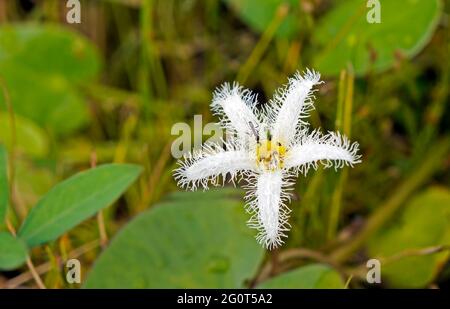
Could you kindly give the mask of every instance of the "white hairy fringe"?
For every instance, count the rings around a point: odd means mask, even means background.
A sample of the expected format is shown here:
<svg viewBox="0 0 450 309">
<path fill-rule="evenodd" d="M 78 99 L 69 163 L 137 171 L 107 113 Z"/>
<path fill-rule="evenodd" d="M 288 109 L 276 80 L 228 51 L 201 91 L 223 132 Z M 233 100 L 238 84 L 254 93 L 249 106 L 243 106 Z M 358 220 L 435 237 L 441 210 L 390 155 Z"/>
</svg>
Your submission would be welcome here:
<svg viewBox="0 0 450 309">
<path fill-rule="evenodd" d="M 257 230 L 256 240 L 267 249 L 271 250 L 276 248 L 284 243 L 283 238 L 286 238 L 291 226 L 288 222 L 290 211 L 287 205 L 290 201 L 290 195 L 288 191 L 292 190 L 292 186 L 293 182 L 286 176 L 282 170 L 277 172 L 266 172 L 262 174 L 250 173 L 246 174 L 246 184 L 244 187 L 247 193 L 244 199 L 246 200 L 246 210 L 252 215 L 248 222 L 248 226 Z M 274 177 L 279 173 L 280 175 L 279 183 L 261 184 L 262 177 Z M 261 200 L 265 196 L 270 195 L 271 203 L 265 203 Z M 260 189 L 257 188 L 262 185 Z"/>
<path fill-rule="evenodd" d="M 201 149 L 185 155 L 184 160 L 178 160 L 179 167 L 173 173 L 179 187 L 192 190 L 199 188 L 208 189 L 208 184 L 216 185 L 224 185 L 227 179 L 235 185 L 235 181 L 246 180 L 244 187 L 247 191 L 245 198 L 247 211 L 252 215 L 247 225 L 258 230 L 256 240 L 270 251 L 282 244 L 290 228 L 288 220 L 291 211 L 287 205 L 290 201 L 290 195 L 288 191 L 292 190 L 293 180 L 299 173 L 306 174 L 311 167 L 317 169 L 319 161 L 327 168 L 332 166 L 336 169 L 360 163 L 361 155 L 357 155 L 359 146 L 357 142 L 351 143 L 347 137 L 337 132 L 329 132 L 323 135 L 318 129 L 308 134 L 308 125 L 303 120 L 313 108 L 314 93 L 313 86 L 321 83 L 319 73 L 308 70 L 302 75 L 298 72 L 288 80 L 288 84 L 278 90 L 270 102 L 258 111 L 256 96 L 236 83 L 230 84 L 226 83 L 215 90 L 211 108 L 214 114 L 220 116 L 220 124 L 227 134 L 227 142 L 206 144 Z M 276 171 L 268 171 L 258 166 L 256 155 L 256 138 L 249 124 L 250 121 L 262 139 L 270 129 L 273 138 L 285 144 L 287 150 L 283 168 Z"/>
<path fill-rule="evenodd" d="M 175 169 L 173 174 L 178 186 L 181 188 L 194 191 L 198 188 L 208 189 L 208 183 L 211 183 L 213 186 L 224 185 L 227 179 L 226 175 L 230 175 L 228 181 L 234 184 L 238 177 L 243 171 L 255 168 L 255 160 L 247 150 L 243 150 L 233 142 L 226 142 L 222 140 L 223 145 L 219 143 L 204 144 L 201 150 L 197 150 L 184 154 L 184 160 L 177 160 L 179 167 Z"/>
<path fill-rule="evenodd" d="M 295 138 L 295 145 L 291 147 L 285 161 L 285 169 L 293 169 L 295 176 L 302 172 L 305 176 L 312 166 L 316 171 L 319 162 L 323 164 L 325 169 L 334 166 L 335 170 L 347 166 L 353 167 L 353 165 L 361 162 L 361 155 L 358 154 L 359 144 L 356 142 L 351 143 L 349 139 L 344 135 L 338 132 L 334 132 L 330 131 L 326 134 L 322 134 L 320 130 L 315 130 L 309 135 L 306 129 L 302 129 L 297 134 Z"/>
<path fill-rule="evenodd" d="M 316 90 L 313 90 L 313 86 L 321 83 L 319 73 L 308 69 L 302 75 L 298 72 L 291 78 L 288 79 L 288 83 L 277 90 L 274 95 L 273 99 L 269 102 L 271 110 L 269 116 L 273 129 L 272 133 L 275 139 L 282 140 L 289 147 L 295 134 L 295 132 L 308 124 L 302 120 L 307 117 L 310 111 L 314 109 L 314 100 L 315 98 L 313 94 Z"/>
<path fill-rule="evenodd" d="M 220 116 L 220 126 L 228 132 L 237 134 L 239 138 L 245 138 L 252 135 L 251 127 L 250 127 L 249 122 L 251 122 L 258 131 L 261 118 L 256 106 L 257 104 L 257 95 L 253 94 L 250 90 L 244 88 L 235 81 L 233 84 L 225 83 L 214 91 L 213 99 L 211 105 L 211 109 L 214 115 Z"/>
</svg>

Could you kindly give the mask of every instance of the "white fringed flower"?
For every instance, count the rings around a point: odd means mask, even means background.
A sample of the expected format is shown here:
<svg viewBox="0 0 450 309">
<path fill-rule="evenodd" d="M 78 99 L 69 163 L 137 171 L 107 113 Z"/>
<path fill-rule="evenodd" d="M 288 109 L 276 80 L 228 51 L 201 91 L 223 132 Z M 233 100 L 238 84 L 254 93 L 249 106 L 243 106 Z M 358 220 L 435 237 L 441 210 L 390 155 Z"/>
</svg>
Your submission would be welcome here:
<svg viewBox="0 0 450 309">
<path fill-rule="evenodd" d="M 174 176 L 180 187 L 193 190 L 201 187 L 206 190 L 209 184 L 218 185 L 220 175 L 223 183 L 228 179 L 234 183 L 237 178 L 245 180 L 247 209 L 252 215 L 248 225 L 258 230 L 257 241 L 270 250 L 282 244 L 287 231 L 291 228 L 288 222 L 290 210 L 287 205 L 290 199 L 289 191 L 292 187 L 294 178 L 300 173 L 306 174 L 310 167 L 316 168 L 319 161 L 327 167 L 334 165 L 335 169 L 361 162 L 357 143 L 352 143 L 344 136 L 339 133 L 330 132 L 325 135 L 316 130 L 309 134 L 305 119 L 313 108 L 313 86 L 321 83 L 320 75 L 308 69 L 302 77 L 299 73 L 289 79 L 288 84 L 278 90 L 268 105 L 258 111 L 256 96 L 237 84 L 225 84 L 215 91 L 211 107 L 213 112 L 220 117 L 220 124 L 227 132 L 227 140 L 224 145 L 214 144 L 203 145 L 202 150 L 187 154 L 184 161 L 179 161 L 180 167 L 175 170 Z"/>
</svg>

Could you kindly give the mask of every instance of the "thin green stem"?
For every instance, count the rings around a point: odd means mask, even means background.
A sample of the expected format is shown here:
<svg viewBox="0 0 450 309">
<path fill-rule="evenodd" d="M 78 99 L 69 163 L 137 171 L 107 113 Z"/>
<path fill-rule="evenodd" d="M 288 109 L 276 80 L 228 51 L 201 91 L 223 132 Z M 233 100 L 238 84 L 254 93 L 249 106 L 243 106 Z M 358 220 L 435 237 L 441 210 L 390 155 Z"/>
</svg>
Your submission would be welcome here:
<svg viewBox="0 0 450 309">
<path fill-rule="evenodd" d="M 253 50 L 245 63 L 241 68 L 237 75 L 237 80 L 241 83 L 245 83 L 250 75 L 261 59 L 268 47 L 280 25 L 285 18 L 288 14 L 289 9 L 286 4 L 281 4 L 278 8 L 274 18 L 268 26 Z"/>
<path fill-rule="evenodd" d="M 336 129 L 340 129 L 341 125 L 343 126 L 343 133 L 349 137 L 351 133 L 352 111 L 353 103 L 354 77 L 353 70 L 349 69 L 348 71 L 342 71 L 340 75 L 338 101 L 337 114 L 335 124 L 336 122 Z M 327 232 L 327 239 L 330 240 L 334 238 L 336 234 L 342 206 L 342 197 L 348 176 L 348 169 L 344 169 L 340 174 L 334 191 L 332 195 L 329 217 L 329 222 Z"/>
</svg>

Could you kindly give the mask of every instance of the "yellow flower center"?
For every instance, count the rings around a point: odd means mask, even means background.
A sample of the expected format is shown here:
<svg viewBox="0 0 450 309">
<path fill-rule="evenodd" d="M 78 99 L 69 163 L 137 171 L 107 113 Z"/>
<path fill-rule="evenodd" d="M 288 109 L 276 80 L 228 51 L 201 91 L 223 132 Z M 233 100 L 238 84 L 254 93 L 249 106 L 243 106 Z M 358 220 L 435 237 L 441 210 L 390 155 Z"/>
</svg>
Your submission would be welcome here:
<svg viewBox="0 0 450 309">
<path fill-rule="evenodd" d="M 271 170 L 272 171 L 280 169 L 283 167 L 284 159 L 286 152 L 286 148 L 280 142 L 269 140 L 264 141 L 257 144 L 256 153 L 257 162 L 259 166 L 267 170 Z"/>
</svg>

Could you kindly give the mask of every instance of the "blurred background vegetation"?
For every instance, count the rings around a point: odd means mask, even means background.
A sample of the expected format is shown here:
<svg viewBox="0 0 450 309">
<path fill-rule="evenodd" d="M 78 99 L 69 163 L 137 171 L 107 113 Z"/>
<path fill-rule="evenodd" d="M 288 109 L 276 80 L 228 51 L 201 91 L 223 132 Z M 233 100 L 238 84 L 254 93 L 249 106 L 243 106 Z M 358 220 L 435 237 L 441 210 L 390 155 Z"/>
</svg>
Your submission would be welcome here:
<svg viewBox="0 0 450 309">
<path fill-rule="evenodd" d="M 30 258 L 44 285 L 53 288 L 73 288 L 83 285 L 66 283 L 64 262 L 73 256 L 81 261 L 83 281 L 87 287 L 353 287 L 448 287 L 450 275 L 449 252 L 450 239 L 449 146 L 449 32 L 447 4 L 438 0 L 381 0 L 381 24 L 367 23 L 366 16 L 370 10 L 365 0 L 204 0 L 81 0 L 81 24 L 67 24 L 66 0 L 0 1 L 0 142 L 8 149 L 11 198 L 7 221 L 17 229 L 35 203 L 57 183 L 78 172 L 103 163 L 135 163 L 145 168 L 140 177 L 118 201 L 55 240 L 31 249 Z M 342 131 L 360 144 L 363 163 L 341 171 L 319 169 L 299 178 L 293 196 L 290 235 L 286 245 L 274 252 L 266 252 L 256 244 L 251 231 L 246 228 L 241 191 L 227 188 L 201 193 L 180 193 L 172 177 L 176 161 L 171 155 L 171 126 L 179 121 L 193 125 L 193 114 L 202 114 L 204 123 L 216 121 L 209 109 L 212 91 L 223 82 L 236 80 L 256 92 L 263 103 L 295 70 L 317 69 L 326 81 L 316 94 L 316 109 L 309 118 L 313 128 Z M 29 266 L 18 265 L 0 272 L 0 287 L 36 286 Z M 366 260 L 378 257 L 382 266 L 382 284 L 373 285 L 366 283 Z"/>
</svg>

